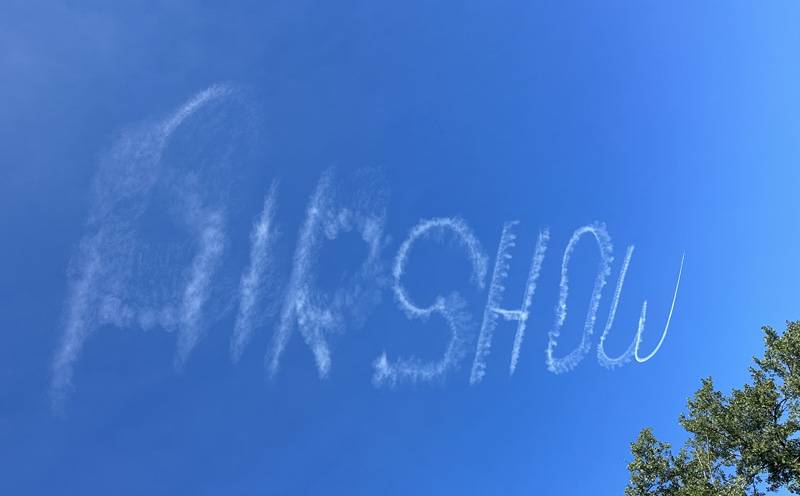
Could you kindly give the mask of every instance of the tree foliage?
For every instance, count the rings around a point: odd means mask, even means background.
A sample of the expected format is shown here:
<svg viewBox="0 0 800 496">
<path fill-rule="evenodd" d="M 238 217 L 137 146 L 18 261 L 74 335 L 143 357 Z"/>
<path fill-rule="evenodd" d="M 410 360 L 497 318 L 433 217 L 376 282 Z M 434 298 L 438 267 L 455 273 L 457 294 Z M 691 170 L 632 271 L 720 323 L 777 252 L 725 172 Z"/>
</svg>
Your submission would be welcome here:
<svg viewBox="0 0 800 496">
<path fill-rule="evenodd" d="M 753 496 L 769 494 L 781 490 L 800 495 L 800 362 L 800 321 L 787 322 L 787 328 L 781 335 L 769 326 L 763 327 L 765 352 L 750 368 L 750 381 L 742 387 L 725 394 L 715 389 L 712 378 L 703 379 L 700 389 L 688 400 L 688 411 L 680 416 L 680 423 L 688 434 L 688 440 L 676 454 L 669 445 L 658 440 L 650 429 L 643 429 L 631 447 L 633 458 L 629 465 L 630 479 L 625 496 Z"/>
</svg>

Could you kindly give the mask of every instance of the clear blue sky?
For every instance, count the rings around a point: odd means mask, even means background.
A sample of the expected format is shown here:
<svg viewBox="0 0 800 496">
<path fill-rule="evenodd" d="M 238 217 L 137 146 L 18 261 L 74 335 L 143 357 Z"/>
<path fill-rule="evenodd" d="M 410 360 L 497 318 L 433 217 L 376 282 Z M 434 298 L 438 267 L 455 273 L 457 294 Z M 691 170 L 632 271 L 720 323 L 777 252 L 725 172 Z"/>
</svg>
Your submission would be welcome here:
<svg viewBox="0 0 800 496">
<path fill-rule="evenodd" d="M 307 2 L 47 2 L 10 0 L 0 10 L 0 494 L 395 494 L 620 495 L 626 482 L 629 444 L 645 425 L 670 442 L 682 441 L 676 420 L 701 377 L 712 375 L 723 389 L 744 382 L 750 357 L 761 350 L 760 326 L 799 318 L 800 54 L 800 6 L 793 2 Z M 473 323 L 465 326 L 465 354 L 442 379 L 377 387 L 372 382 L 376 357 L 438 359 L 449 342 L 443 318 L 409 319 L 391 290 L 393 260 L 407 234 L 421 219 L 458 216 L 470 227 L 487 257 L 490 278 L 504 221 L 519 220 L 503 305 L 519 305 L 538 232 L 548 226 L 551 233 L 515 375 L 507 375 L 516 323 L 499 321 L 483 382 L 470 386 L 469 375 L 488 291 L 471 284 L 464 248 L 445 237 L 421 240 L 409 257 L 402 284 L 421 306 L 457 290 Z M 374 273 L 355 282 L 384 282 L 375 293 L 340 292 L 341 325 L 324 335 L 330 346 L 330 371 L 321 379 L 311 350 L 294 327 L 273 376 L 268 367 L 288 290 L 310 198 L 325 170 L 335 170 L 335 194 L 361 209 L 361 219 L 387 208 Z M 598 220 L 605 223 L 615 247 L 590 352 L 574 371 L 556 376 L 545 365 L 547 337 L 554 324 L 562 254 L 574 229 Z M 241 298 L 237 288 L 250 260 L 249 233 L 273 181 L 278 180 L 267 281 L 259 290 L 251 339 L 234 365 L 229 351 Z M 594 356 L 626 249 L 636 245 L 608 348 L 611 355 L 623 352 L 633 335 L 642 299 L 649 304 L 642 352 L 652 350 L 664 325 L 682 253 L 687 258 L 669 335 L 653 360 L 609 371 Z M 78 285 L 96 246 L 100 270 L 89 297 L 120 304 L 86 310 L 87 338 L 72 364 L 71 387 L 53 410 L 58 362 Z M 320 232 L 318 259 L 310 267 L 320 299 L 351 283 L 368 251 L 356 229 L 329 242 Z M 561 357 L 578 344 L 599 256 L 594 244 L 585 237 L 572 256 L 567 316 L 557 350 Z M 141 325 L 145 309 L 183 301 L 195 266 L 208 293 L 195 318 Z M 210 86 L 227 94 L 192 113 L 164 135 L 177 109 Z M 224 238 L 222 254 L 200 257 L 198 232 Z"/>
</svg>

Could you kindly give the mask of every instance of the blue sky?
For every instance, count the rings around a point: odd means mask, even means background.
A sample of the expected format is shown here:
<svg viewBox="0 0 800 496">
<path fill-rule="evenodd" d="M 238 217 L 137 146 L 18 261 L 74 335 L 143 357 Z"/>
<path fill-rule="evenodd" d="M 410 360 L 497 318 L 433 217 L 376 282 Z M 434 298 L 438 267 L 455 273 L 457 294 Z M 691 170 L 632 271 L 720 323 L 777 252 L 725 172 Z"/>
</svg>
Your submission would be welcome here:
<svg viewBox="0 0 800 496">
<path fill-rule="evenodd" d="M 796 282 L 800 274 L 796 192 L 800 177 L 800 8 L 792 2 L 564 2 L 170 2 L 10 2 L 0 7 L 0 396 L 0 491 L 4 494 L 620 494 L 627 480 L 628 445 L 645 425 L 670 442 L 682 441 L 676 420 L 701 377 L 712 375 L 723 389 L 744 382 L 750 357 L 761 350 L 760 326 L 798 318 Z M 613 242 L 613 259 L 586 357 L 568 374 L 549 373 L 544 353 L 556 320 L 562 255 L 574 230 L 603 221 Z M 482 382 L 470 386 L 470 374 L 503 224 L 518 219 L 502 304 L 511 310 L 521 303 L 537 237 L 547 227 L 550 234 L 514 376 L 508 370 L 517 322 L 498 322 Z M 470 250 L 447 228 L 412 245 L 399 281 L 420 308 L 456 292 L 462 305 L 446 307 L 458 326 L 462 353 L 445 354 L 451 336 L 441 312 L 419 320 L 397 299 L 393 270 L 398 252 L 416 224 L 433 218 L 462 219 L 488 266 L 483 288 L 471 281 Z M 682 254 L 686 262 L 669 333 L 655 358 L 611 371 L 600 366 L 595 353 L 628 245 L 636 246 L 607 346 L 610 355 L 622 354 L 634 335 L 642 300 L 649 301 L 641 354 L 655 347 L 666 319 Z M 562 357 L 579 344 L 600 255 L 586 236 L 576 246 L 569 268 L 568 311 L 555 354 Z M 242 354 L 234 364 L 230 352 L 242 300 L 242 277 L 253 264 L 251 234 L 275 181 L 275 195 L 254 298 Z M 384 352 L 391 364 L 414 356 L 422 366 L 450 357 L 440 375 L 376 384 L 374 363 Z M 88 293 L 78 353 L 64 353 L 75 300 Z M 93 259 L 99 275 L 80 292 Z M 296 310 L 299 295 L 320 313 Z M 321 324 L 299 329 L 297 315 Z M 325 220 L 308 223 L 315 205 Z"/>
</svg>

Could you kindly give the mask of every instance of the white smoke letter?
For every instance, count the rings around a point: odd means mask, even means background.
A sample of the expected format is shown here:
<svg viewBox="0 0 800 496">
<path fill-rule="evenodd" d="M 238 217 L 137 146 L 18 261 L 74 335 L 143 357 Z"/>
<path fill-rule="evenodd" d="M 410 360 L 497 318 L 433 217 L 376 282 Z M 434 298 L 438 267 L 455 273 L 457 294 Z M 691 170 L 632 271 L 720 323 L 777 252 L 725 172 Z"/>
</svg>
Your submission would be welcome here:
<svg viewBox="0 0 800 496">
<path fill-rule="evenodd" d="M 393 271 L 394 281 L 393 289 L 400 308 L 411 318 L 425 319 L 435 314 L 441 315 L 445 320 L 450 331 L 450 338 L 441 360 L 425 363 L 415 358 L 399 359 L 390 363 L 385 352 L 378 357 L 373 364 L 374 368 L 373 383 L 379 387 L 385 385 L 391 386 L 402 381 L 412 382 L 423 381 L 430 381 L 443 378 L 445 374 L 456 366 L 463 355 L 463 333 L 468 321 L 468 316 L 465 312 L 463 300 L 456 292 L 448 296 L 437 296 L 432 304 L 426 307 L 419 306 L 411 300 L 401 282 L 410 250 L 416 241 L 436 232 L 450 231 L 465 250 L 472 267 L 471 277 L 474 284 L 482 289 L 487 269 L 487 261 L 479 242 L 467 225 L 461 219 L 451 218 L 439 218 L 422 221 L 415 226 L 400 247 L 396 257 Z"/>
<path fill-rule="evenodd" d="M 653 352 L 643 359 L 639 355 L 639 350 L 646 320 L 647 300 L 643 302 L 634 339 L 626 350 L 618 357 L 612 358 L 607 355 L 604 348 L 604 344 L 613 323 L 629 265 L 634 250 L 634 246 L 629 246 L 621 270 L 604 331 L 601 337 L 597 348 L 598 360 L 601 365 L 610 369 L 624 365 L 634 356 L 639 363 L 646 362 L 658 352 L 666 336 L 671 320 L 680 283 L 684 260 L 682 256 L 672 301 L 665 327 L 659 342 Z"/>
<path fill-rule="evenodd" d="M 546 362 L 548 370 L 556 374 L 567 372 L 575 368 L 585 356 L 590 347 L 589 342 L 595 326 L 597 312 L 603 289 L 610 271 L 610 266 L 613 260 L 612 253 L 613 249 L 610 238 L 604 224 L 593 224 L 576 229 L 568 243 L 563 256 L 559 289 L 559 299 L 556 309 L 556 318 L 554 326 L 548 335 L 548 344 L 546 350 Z M 584 234 L 591 234 L 596 240 L 600 255 L 598 269 L 580 344 L 577 348 L 562 358 L 553 357 L 559 335 L 567 315 L 568 279 L 568 268 L 570 259 L 576 245 Z"/>
<path fill-rule="evenodd" d="M 253 226 L 250 236 L 251 247 L 250 256 L 250 265 L 240 280 L 239 291 L 239 306 L 230 347 L 231 357 L 234 362 L 238 361 L 250 339 L 255 325 L 254 316 L 258 304 L 261 300 L 267 283 L 265 279 L 272 263 L 273 252 L 276 233 L 273 225 L 277 199 L 277 183 L 273 182 L 269 192 L 265 198 L 261 214 L 257 221 Z"/>
<path fill-rule="evenodd" d="M 331 332 L 343 330 L 347 321 L 358 323 L 366 318 L 366 314 L 379 300 L 382 268 L 380 257 L 385 219 L 386 199 L 378 193 L 379 189 L 375 184 L 348 185 L 347 191 L 357 191 L 360 196 L 346 206 L 335 199 L 334 175 L 332 170 L 328 170 L 322 176 L 308 204 L 305 222 L 300 232 L 294 258 L 289 284 L 271 349 L 266 358 L 269 376 L 275 377 L 279 368 L 280 360 L 294 328 L 297 328 L 312 352 L 320 377 L 327 377 L 331 366 L 331 353 L 326 335 Z M 357 231 L 368 247 L 368 253 L 360 268 L 347 282 L 331 294 L 324 294 L 317 289 L 314 271 L 324 239 L 334 240 L 341 232 Z"/>
<path fill-rule="evenodd" d="M 481 381 L 485 374 L 486 358 L 490 352 L 494 330 L 497 325 L 497 317 L 502 316 L 505 320 L 518 322 L 512 352 L 509 373 L 513 374 L 516 368 L 533 297 L 549 239 L 549 230 L 545 229 L 539 233 L 523 296 L 521 308 L 517 310 L 511 310 L 500 308 L 512 256 L 509 252 L 515 245 L 516 237 L 512 230 L 518 222 L 514 221 L 504 224 L 498 248 L 494 270 L 490 286 L 489 292 L 470 377 L 470 383 L 475 384 Z"/>
</svg>

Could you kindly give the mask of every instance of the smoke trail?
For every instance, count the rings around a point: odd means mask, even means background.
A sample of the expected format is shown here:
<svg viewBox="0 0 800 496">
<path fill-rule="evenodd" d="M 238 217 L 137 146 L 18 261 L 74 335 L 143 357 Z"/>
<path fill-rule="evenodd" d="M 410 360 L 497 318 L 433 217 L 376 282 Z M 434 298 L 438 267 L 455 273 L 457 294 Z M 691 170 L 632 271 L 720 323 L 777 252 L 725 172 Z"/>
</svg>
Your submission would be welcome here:
<svg viewBox="0 0 800 496">
<path fill-rule="evenodd" d="M 431 231 L 438 231 L 451 230 L 456 235 L 457 239 L 466 250 L 472 265 L 471 281 L 480 288 L 484 287 L 484 281 L 487 271 L 487 258 L 483 253 L 480 243 L 471 230 L 463 220 L 458 218 L 436 218 L 421 221 L 412 229 L 407 238 L 400 247 L 396 257 L 393 272 L 394 281 L 393 290 L 395 295 L 403 310 L 411 317 L 421 317 L 428 316 L 436 312 L 441 301 L 441 297 L 432 305 L 426 308 L 415 305 L 408 296 L 400 281 L 404 271 L 409 250 L 417 240 L 431 234 Z"/>
<path fill-rule="evenodd" d="M 272 347 L 266 358 L 268 373 L 274 378 L 279 368 L 280 360 L 295 325 L 313 354 L 321 378 L 327 377 L 331 366 L 331 354 L 325 334 L 342 329 L 346 320 L 353 321 L 356 325 L 365 319 L 368 312 L 379 301 L 382 266 L 380 259 L 385 219 L 386 200 L 375 183 L 348 188 L 362 195 L 346 207 L 334 199 L 333 170 L 329 169 L 322 175 L 307 207 L 306 219 L 299 235 L 289 283 Z M 358 271 L 352 275 L 349 282 L 326 296 L 316 289 L 314 271 L 323 238 L 334 240 L 340 233 L 357 230 L 368 247 L 368 254 Z"/>
<path fill-rule="evenodd" d="M 505 222 L 498 248 L 496 260 L 488 297 L 470 378 L 470 384 L 475 384 L 481 381 L 485 375 L 486 359 L 489 355 L 494 331 L 497 324 L 497 317 L 502 316 L 505 320 L 518 322 L 510 363 L 509 374 L 513 375 L 518 361 L 530 308 L 549 239 L 549 230 L 545 228 L 538 236 L 531 265 L 526 284 L 521 308 L 517 310 L 511 310 L 500 308 L 512 256 L 509 252 L 515 245 L 516 237 L 511 230 L 518 222 Z"/>
<path fill-rule="evenodd" d="M 644 363 L 655 355 L 659 350 L 666 336 L 673 312 L 678 291 L 684 262 L 685 253 L 682 257 L 670 309 L 662 336 L 656 348 L 646 358 L 642 358 L 638 355 L 646 319 L 647 305 L 647 299 L 643 302 L 634 339 L 624 353 L 616 358 L 609 357 L 604 350 L 604 343 L 615 318 L 617 308 L 626 275 L 634 249 L 633 245 L 629 246 L 621 270 L 604 331 L 600 339 L 597 350 L 599 363 L 603 366 L 610 369 L 623 365 L 629 361 L 632 356 L 640 363 Z"/>
<path fill-rule="evenodd" d="M 230 348 L 231 358 L 235 363 L 239 360 L 252 335 L 254 324 L 254 314 L 257 304 L 260 300 L 266 284 L 265 278 L 272 262 L 271 257 L 276 234 L 273 227 L 277 196 L 277 182 L 273 182 L 269 192 L 265 198 L 263 208 L 258 221 L 254 223 L 250 237 L 251 244 L 250 259 L 250 265 L 240 281 L 239 291 L 240 297 L 239 307 Z"/>
<path fill-rule="evenodd" d="M 200 339 L 202 328 L 201 324 L 202 314 L 202 308 L 208 298 L 211 280 L 225 247 L 225 236 L 223 230 L 222 214 L 215 212 L 204 219 L 199 251 L 194 258 L 184 291 L 181 306 L 181 324 L 178 331 L 178 335 L 176 359 L 176 367 L 180 369 L 185 363 L 190 353 Z"/>
<path fill-rule="evenodd" d="M 613 249 L 610 238 L 604 225 L 597 223 L 578 228 L 573 234 L 568 243 L 563 256 L 559 289 L 559 301 L 556 308 L 556 318 L 554 326 L 548 335 L 548 344 L 546 350 L 546 362 L 548 370 L 556 374 L 567 372 L 575 368 L 585 356 L 590 346 L 589 341 L 593 332 L 598 308 L 603 288 L 609 275 Z M 568 267 L 571 256 L 579 240 L 585 234 L 590 234 L 594 236 L 600 252 L 600 260 L 583 332 L 579 346 L 563 358 L 557 358 L 553 356 L 562 327 L 567 315 L 568 277 Z"/>
<path fill-rule="evenodd" d="M 626 255 L 622 265 L 609 312 L 608 318 L 602 335 L 601 335 L 597 349 L 598 360 L 601 365 L 610 369 L 621 366 L 628 362 L 634 353 L 638 337 L 635 337 L 628 349 L 617 358 L 612 358 L 607 355 L 604 349 L 604 344 L 607 337 L 613 324 L 624 283 L 634 249 L 633 244 L 627 248 Z M 644 320 L 646 309 L 646 301 L 645 301 L 639 321 L 639 325 L 636 336 L 640 335 Z"/>
<path fill-rule="evenodd" d="M 650 354 L 643 358 L 640 358 L 639 351 L 645 320 L 647 301 L 644 302 L 637 332 L 635 349 L 634 354 L 637 362 L 644 363 L 653 357 L 658 352 L 666 337 L 673 313 L 676 300 L 680 284 L 685 257 L 685 252 L 682 256 L 673 296 L 670 308 L 663 333 L 656 347 Z"/>
<path fill-rule="evenodd" d="M 505 281 L 508 275 L 512 255 L 508 252 L 515 246 L 516 236 L 512 231 L 513 227 L 517 225 L 519 221 L 510 221 L 504 223 L 496 256 L 495 265 L 489 289 L 486 307 L 484 311 L 482 324 L 477 343 L 476 351 L 470 376 L 470 384 L 475 384 L 481 381 L 485 374 L 486 358 L 490 352 L 493 334 L 497 324 L 497 318 L 500 313 L 499 308 L 505 289 Z"/>
<path fill-rule="evenodd" d="M 514 373 L 518 362 L 523 338 L 529 313 L 528 313 L 536 287 L 536 282 L 538 278 L 545 255 L 547 244 L 549 240 L 549 231 L 546 227 L 538 236 L 533 258 L 526 285 L 523 304 L 513 345 L 509 371 L 510 376 Z"/>
<path fill-rule="evenodd" d="M 211 101 L 231 94 L 232 90 L 229 86 L 215 84 L 197 94 L 193 97 L 168 118 L 161 123 L 160 129 L 162 137 L 164 141 L 188 118 L 199 109 Z"/>
<path fill-rule="evenodd" d="M 464 302 L 456 292 L 448 296 L 437 296 L 433 304 L 427 307 L 420 307 L 411 300 L 401 282 L 410 249 L 416 241 L 437 232 L 452 231 L 458 241 L 465 250 L 472 265 L 471 280 L 478 288 L 483 288 L 487 269 L 487 261 L 479 242 L 470 229 L 461 219 L 451 218 L 438 218 L 419 222 L 399 248 L 395 261 L 393 272 L 394 280 L 393 290 L 399 305 L 409 318 L 418 318 L 425 319 L 435 314 L 441 315 L 445 320 L 450 331 L 450 339 L 441 359 L 437 362 L 425 363 L 416 358 L 401 358 L 390 364 L 385 351 L 373 363 L 374 370 L 373 383 L 378 387 L 385 385 L 392 386 L 401 381 L 413 382 L 434 380 L 443 378 L 447 372 L 456 367 L 464 354 L 464 334 L 469 322 L 469 317 L 464 308 Z"/>
<path fill-rule="evenodd" d="M 50 394 L 53 407 L 58 408 L 72 388 L 73 367 L 87 339 L 103 318 L 113 318 L 109 313 L 98 309 L 99 301 L 104 288 L 119 286 L 119 274 L 130 259 L 130 246 L 133 241 L 132 223 L 142 215 L 146 207 L 145 198 L 158 179 L 161 158 L 167 143 L 176 129 L 202 107 L 229 94 L 231 90 L 225 86 L 215 85 L 197 94 L 164 120 L 142 128 L 127 131 L 121 135 L 101 164 L 96 180 L 92 205 L 87 221 L 89 234 L 85 235 L 72 262 L 71 281 L 65 304 L 63 333 L 53 361 Z M 131 313 L 128 309 L 122 309 L 121 318 Z M 106 301 L 115 301 L 107 296 Z"/>
<path fill-rule="evenodd" d="M 385 351 L 373 363 L 374 370 L 373 383 L 376 387 L 392 387 L 401 382 L 415 383 L 420 382 L 428 382 L 443 379 L 447 373 L 456 367 L 458 363 L 465 355 L 465 348 L 466 342 L 464 332 L 471 322 L 469 315 L 465 308 L 465 303 L 459 295 L 453 294 L 446 297 L 442 297 L 431 307 L 432 313 L 438 313 L 444 318 L 450 333 L 451 337 L 440 360 L 432 362 L 424 362 L 416 357 L 404 358 L 398 358 L 391 364 Z"/>
<path fill-rule="evenodd" d="M 89 312 L 89 304 L 94 298 L 94 285 L 101 261 L 92 246 L 84 247 L 84 255 L 87 259 L 84 263 L 78 280 L 72 282 L 69 294 L 67 306 L 66 324 L 60 346 L 55 356 L 53 366 L 53 374 L 51 382 L 51 401 L 54 407 L 58 407 L 64 400 L 72 387 L 73 366 L 90 331 L 93 319 Z"/>
<path fill-rule="evenodd" d="M 306 219 L 299 236 L 293 262 L 293 266 L 278 329 L 273 339 L 273 346 L 271 354 L 268 358 L 270 374 L 274 376 L 277 372 L 280 359 L 294 325 L 295 319 L 301 322 L 301 332 L 306 342 L 312 350 L 321 376 L 327 375 L 330 365 L 330 352 L 320 327 L 332 325 L 332 316 L 327 312 L 313 313 L 309 296 L 309 288 L 306 283 L 315 258 L 320 235 L 319 225 L 324 212 L 330 209 L 329 191 L 333 173 L 328 169 L 321 177 L 307 207 Z"/>
</svg>

